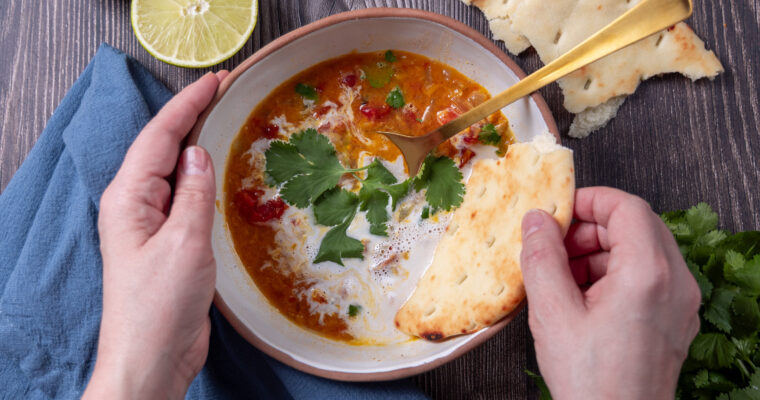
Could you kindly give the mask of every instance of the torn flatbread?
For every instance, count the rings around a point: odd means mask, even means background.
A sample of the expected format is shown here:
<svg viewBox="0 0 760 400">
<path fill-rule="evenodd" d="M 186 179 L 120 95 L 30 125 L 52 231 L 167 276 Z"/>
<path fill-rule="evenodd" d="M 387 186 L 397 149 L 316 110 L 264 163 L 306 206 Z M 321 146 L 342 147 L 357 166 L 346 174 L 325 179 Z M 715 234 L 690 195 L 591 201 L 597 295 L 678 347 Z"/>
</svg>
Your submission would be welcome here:
<svg viewBox="0 0 760 400">
<path fill-rule="evenodd" d="M 396 314 L 395 324 L 401 331 L 430 340 L 437 340 L 456 335 L 474 332 L 498 321 L 513 311 L 523 301 L 525 294 L 519 261 L 521 249 L 521 222 L 523 215 L 532 209 L 539 208 L 553 214 L 565 233 L 572 218 L 575 185 L 572 151 L 557 144 L 553 136 L 547 133 L 530 142 L 511 145 L 504 158 L 481 160 L 474 164 L 462 205 L 455 211 L 451 221 L 437 248 L 431 265 L 424 274 L 412 295 Z"/>
<path fill-rule="evenodd" d="M 635 92 L 640 82 L 656 75 L 678 72 L 694 80 L 706 77 L 712 79 L 724 70 L 714 52 L 706 50 L 704 42 L 684 23 L 680 23 L 604 58 L 558 81 L 564 95 L 564 105 L 567 110 L 578 115 L 570 128 L 569 136 L 584 137 L 591 132 L 602 127 L 615 116 L 625 97 Z M 478 6 L 488 18 L 495 39 L 503 40 L 510 53 L 518 54 L 532 45 L 543 62 L 548 63 L 565 53 L 637 4 L 637 0 L 462 0 L 467 4 Z"/>
</svg>

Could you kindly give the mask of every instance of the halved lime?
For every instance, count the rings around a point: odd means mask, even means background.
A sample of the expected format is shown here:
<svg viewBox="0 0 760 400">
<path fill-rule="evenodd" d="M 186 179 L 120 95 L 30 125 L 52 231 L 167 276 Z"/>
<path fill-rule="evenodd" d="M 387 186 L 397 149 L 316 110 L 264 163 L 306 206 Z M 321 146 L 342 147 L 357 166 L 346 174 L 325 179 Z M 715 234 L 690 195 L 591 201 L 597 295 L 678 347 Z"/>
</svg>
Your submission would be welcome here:
<svg viewBox="0 0 760 400">
<path fill-rule="evenodd" d="M 229 58 L 241 49 L 252 33 L 257 21 L 257 0 L 133 0 L 131 6 L 131 20 L 133 29 L 139 42 L 153 56 L 162 61 L 177 66 L 199 68 L 215 65 Z"/>
</svg>

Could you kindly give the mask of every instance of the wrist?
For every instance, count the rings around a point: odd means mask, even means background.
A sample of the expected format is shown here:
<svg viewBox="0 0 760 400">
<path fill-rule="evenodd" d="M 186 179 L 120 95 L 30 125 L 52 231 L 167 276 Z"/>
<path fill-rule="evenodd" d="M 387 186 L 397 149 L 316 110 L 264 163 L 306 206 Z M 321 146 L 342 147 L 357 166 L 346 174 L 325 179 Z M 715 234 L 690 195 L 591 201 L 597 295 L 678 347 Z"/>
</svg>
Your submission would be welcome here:
<svg viewBox="0 0 760 400">
<path fill-rule="evenodd" d="M 123 353 L 119 351 L 112 352 L 103 352 L 99 349 L 97 361 L 83 398 L 88 399 L 133 399 L 154 398 L 177 399 L 183 398 L 193 378 L 186 378 L 186 374 L 182 373 L 170 356 L 159 352 L 152 352 L 147 349 L 135 349 Z"/>
</svg>

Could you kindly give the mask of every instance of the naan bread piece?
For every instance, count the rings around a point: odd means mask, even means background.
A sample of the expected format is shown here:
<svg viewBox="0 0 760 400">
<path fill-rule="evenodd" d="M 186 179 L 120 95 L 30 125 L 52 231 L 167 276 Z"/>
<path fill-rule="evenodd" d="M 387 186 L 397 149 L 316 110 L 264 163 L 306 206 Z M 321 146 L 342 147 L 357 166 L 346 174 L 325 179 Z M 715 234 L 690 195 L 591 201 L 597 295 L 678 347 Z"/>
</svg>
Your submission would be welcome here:
<svg viewBox="0 0 760 400">
<path fill-rule="evenodd" d="M 704 42 L 684 23 L 680 23 L 598 61 L 558 81 L 564 95 L 564 105 L 567 110 L 577 115 L 569 133 L 572 137 L 585 137 L 591 132 L 603 126 L 614 117 L 625 96 L 634 93 L 640 82 L 656 75 L 678 72 L 694 80 L 706 77 L 712 79 L 723 71 L 723 67 L 712 51 L 706 50 Z M 637 4 L 637 0 L 528 0 L 462 0 L 482 8 L 489 21 L 503 20 L 508 21 L 508 33 L 503 26 L 493 33 L 496 38 L 504 40 L 509 50 L 520 49 L 520 40 L 525 39 L 533 46 L 544 63 L 549 63 L 605 26 Z"/>
<path fill-rule="evenodd" d="M 565 233 L 572 218 L 575 185 L 572 151 L 557 144 L 554 137 L 547 133 L 530 142 L 510 145 L 505 158 L 481 160 L 474 164 L 472 174 L 466 185 L 467 189 L 462 205 L 454 212 L 452 219 L 436 250 L 432 263 L 421 279 L 415 291 L 394 317 L 396 325 L 401 331 L 430 340 L 437 340 L 456 335 L 470 333 L 492 324 L 509 314 L 521 303 L 525 296 L 520 264 L 522 218 L 530 209 L 539 208 L 553 214 Z"/>
<path fill-rule="evenodd" d="M 492 32 L 494 39 L 503 41 L 508 50 L 514 54 L 519 54 L 528 49 L 531 45 L 527 38 L 515 32 L 512 28 L 512 24 L 510 18 L 506 12 L 506 2 L 511 0 L 461 0 L 468 5 L 474 5 L 482 10 L 489 22 L 489 26 Z"/>
</svg>

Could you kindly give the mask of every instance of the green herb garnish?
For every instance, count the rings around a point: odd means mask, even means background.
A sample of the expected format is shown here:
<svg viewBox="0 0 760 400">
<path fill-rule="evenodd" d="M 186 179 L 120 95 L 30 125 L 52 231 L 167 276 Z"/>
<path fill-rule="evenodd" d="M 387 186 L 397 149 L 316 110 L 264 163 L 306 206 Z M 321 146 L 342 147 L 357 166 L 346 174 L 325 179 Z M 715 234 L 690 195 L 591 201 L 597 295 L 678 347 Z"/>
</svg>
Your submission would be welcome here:
<svg viewBox="0 0 760 400">
<path fill-rule="evenodd" d="M 539 400 L 551 400 L 552 398 L 548 388 L 543 378 L 539 375 L 531 371 L 526 369 L 525 372 L 533 381 L 539 389 L 540 393 Z"/>
<path fill-rule="evenodd" d="M 361 312 L 362 308 L 362 306 L 361 305 L 351 304 L 348 309 L 348 315 L 351 317 L 355 317 Z"/>
<path fill-rule="evenodd" d="M 387 223 L 390 218 L 390 213 L 408 193 L 412 186 L 418 191 L 426 189 L 426 198 L 430 208 L 448 210 L 461 204 L 464 191 L 461 173 L 450 158 L 429 156 L 423 165 L 422 172 L 418 177 L 401 182 L 378 160 L 363 168 L 347 169 L 339 162 L 335 149 L 326 136 L 320 134 L 314 129 L 308 129 L 290 136 L 289 141 L 273 141 L 265 154 L 267 179 L 275 186 L 280 186 L 280 195 L 287 203 L 300 208 L 312 207 L 316 221 L 320 225 L 331 227 L 323 239 L 314 262 L 332 261 L 342 265 L 344 258 L 363 258 L 364 246 L 361 241 L 347 236 L 347 229 L 359 211 L 365 212 L 371 234 L 387 237 Z M 345 174 L 351 174 L 361 185 L 357 193 L 340 188 L 337 184 Z"/>
<path fill-rule="evenodd" d="M 265 154 L 266 158 L 266 173 L 278 184 L 284 184 L 281 191 L 281 196 L 286 202 L 299 208 L 305 208 L 318 199 L 322 194 L 336 186 L 343 175 L 351 171 L 344 168 L 339 162 L 334 148 L 327 137 L 321 135 L 313 128 L 291 135 L 289 142 L 279 141 L 273 141 Z"/>
<path fill-rule="evenodd" d="M 489 122 L 483 126 L 478 136 L 478 140 L 482 143 L 488 145 L 498 145 L 501 140 L 501 136 L 496 130 L 495 126 Z"/>
<path fill-rule="evenodd" d="M 382 62 L 375 65 L 367 66 L 365 71 L 367 80 L 371 87 L 376 88 L 381 88 L 387 85 L 391 80 L 394 75 L 394 70 L 391 65 Z"/>
<path fill-rule="evenodd" d="M 707 204 L 701 203 L 687 210 L 664 213 L 661 217 L 675 237 L 681 251 L 702 292 L 702 306 L 700 310 L 700 331 L 690 346 L 689 354 L 682 368 L 676 394 L 676 399 L 707 399 L 730 400 L 760 398 L 760 347 L 760 306 L 758 302 L 760 295 L 760 232 L 752 231 L 732 235 L 717 229 L 718 217 Z M 529 374 L 541 388 L 543 397 L 544 387 L 542 378 Z"/>
<path fill-rule="evenodd" d="M 302 96 L 304 98 L 309 100 L 318 101 L 318 94 L 315 88 L 311 86 L 302 83 L 298 83 L 295 87 L 295 92 Z"/>
<path fill-rule="evenodd" d="M 384 55 L 385 60 L 391 63 L 398 61 L 395 55 L 391 50 L 387 50 Z"/>
<path fill-rule="evenodd" d="M 346 232 L 353 218 L 353 214 L 347 221 L 331 229 L 325 236 L 322 241 L 317 255 L 313 263 L 318 263 L 326 261 L 332 261 L 340 265 L 344 265 L 342 261 L 343 258 L 354 258 L 363 259 L 364 245 L 362 242 L 354 238 L 349 237 Z"/>
<path fill-rule="evenodd" d="M 436 210 L 444 210 L 448 211 L 459 206 L 462 202 L 465 191 L 465 187 L 462 182 L 463 178 L 461 172 L 450 158 L 446 157 L 436 157 L 429 155 L 424 162 L 420 174 L 414 180 L 414 184 L 415 190 L 420 191 L 424 188 L 427 188 L 426 199 L 431 209 Z"/>
<path fill-rule="evenodd" d="M 390 198 L 392 201 L 391 208 L 395 210 L 398 203 L 408 192 L 409 186 L 408 181 L 398 183 L 394 175 L 388 171 L 377 159 L 373 163 L 368 166 L 366 179 L 362 180 L 362 187 L 359 192 L 360 210 L 366 212 L 366 216 L 371 225 L 369 231 L 373 234 L 381 236 L 387 236 L 387 228 L 386 224 L 390 217 L 387 208 Z"/>
<path fill-rule="evenodd" d="M 404 106 L 405 102 L 403 94 L 400 89 L 397 87 L 388 93 L 386 100 L 386 103 L 393 108 L 398 109 Z"/>
<path fill-rule="evenodd" d="M 430 216 L 430 208 L 429 206 L 425 206 L 422 210 L 421 215 L 421 219 L 424 220 L 429 218 Z"/>
</svg>

